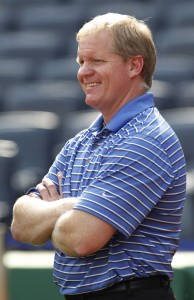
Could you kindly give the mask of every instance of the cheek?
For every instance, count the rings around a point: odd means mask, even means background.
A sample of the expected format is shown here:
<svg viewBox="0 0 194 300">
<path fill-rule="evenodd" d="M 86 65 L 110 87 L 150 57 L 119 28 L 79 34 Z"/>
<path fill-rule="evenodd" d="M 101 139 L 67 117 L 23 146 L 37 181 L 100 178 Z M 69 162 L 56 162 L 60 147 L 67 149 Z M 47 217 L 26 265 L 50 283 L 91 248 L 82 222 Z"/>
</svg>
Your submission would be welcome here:
<svg viewBox="0 0 194 300">
<path fill-rule="evenodd" d="M 113 74 L 111 80 L 111 85 L 114 90 L 121 90 L 128 85 L 129 79 L 127 74 L 123 72 L 118 72 L 118 70 L 116 70 L 111 74 Z"/>
<path fill-rule="evenodd" d="M 111 75 L 115 77 L 117 79 L 121 81 L 122 79 L 122 81 L 126 81 L 129 77 L 130 72 L 129 67 L 127 64 L 124 63 L 117 66 L 114 66 L 112 69 Z M 121 84 L 123 83 L 121 82 L 120 82 Z"/>
<path fill-rule="evenodd" d="M 121 84 L 124 88 L 125 86 L 125 89 L 129 86 L 130 82 L 130 76 L 129 71 L 130 70 L 126 69 L 124 71 L 119 74 L 120 85 Z"/>
</svg>

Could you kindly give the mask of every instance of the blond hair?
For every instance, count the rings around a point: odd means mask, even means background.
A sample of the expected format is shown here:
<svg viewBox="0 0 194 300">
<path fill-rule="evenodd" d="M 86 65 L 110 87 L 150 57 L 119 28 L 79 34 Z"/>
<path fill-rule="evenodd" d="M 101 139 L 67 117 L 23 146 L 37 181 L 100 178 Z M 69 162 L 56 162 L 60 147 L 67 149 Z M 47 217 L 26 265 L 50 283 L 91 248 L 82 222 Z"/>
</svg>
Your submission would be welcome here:
<svg viewBox="0 0 194 300">
<path fill-rule="evenodd" d="M 137 55 L 141 55 L 144 59 L 144 65 L 142 70 L 141 75 L 145 82 L 145 83 L 149 89 L 152 84 L 152 79 L 155 68 L 156 60 L 156 50 L 153 39 L 151 31 L 144 21 L 138 20 L 134 17 L 128 15 L 124 15 L 115 13 L 108 13 L 106 14 L 97 16 L 90 21 L 84 24 L 77 34 L 77 39 L 78 43 L 82 37 L 86 35 L 100 32 L 106 30 L 112 34 L 113 38 L 113 51 L 120 55 L 125 61 L 129 58 Z"/>
</svg>

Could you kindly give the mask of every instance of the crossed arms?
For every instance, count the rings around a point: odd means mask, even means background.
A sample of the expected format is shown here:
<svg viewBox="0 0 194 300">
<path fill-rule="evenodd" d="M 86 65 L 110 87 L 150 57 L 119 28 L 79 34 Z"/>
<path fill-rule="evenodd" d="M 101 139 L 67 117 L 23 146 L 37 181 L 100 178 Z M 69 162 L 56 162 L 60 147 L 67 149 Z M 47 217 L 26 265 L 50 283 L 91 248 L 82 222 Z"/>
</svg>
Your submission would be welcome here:
<svg viewBox="0 0 194 300">
<path fill-rule="evenodd" d="M 42 245 L 50 239 L 55 247 L 70 256 L 85 256 L 94 253 L 103 247 L 110 239 L 116 230 L 113 226 L 102 220 L 86 212 L 78 210 L 74 210 L 73 208 L 79 200 L 79 198 L 63 198 L 61 194 L 59 194 L 53 182 L 48 178 L 44 178 L 41 183 L 37 185 L 37 188 L 41 196 L 41 198 L 34 193 L 20 197 L 16 202 L 13 208 L 13 220 L 11 226 L 11 232 L 14 239 L 20 242 L 29 243 L 35 245 Z"/>
</svg>

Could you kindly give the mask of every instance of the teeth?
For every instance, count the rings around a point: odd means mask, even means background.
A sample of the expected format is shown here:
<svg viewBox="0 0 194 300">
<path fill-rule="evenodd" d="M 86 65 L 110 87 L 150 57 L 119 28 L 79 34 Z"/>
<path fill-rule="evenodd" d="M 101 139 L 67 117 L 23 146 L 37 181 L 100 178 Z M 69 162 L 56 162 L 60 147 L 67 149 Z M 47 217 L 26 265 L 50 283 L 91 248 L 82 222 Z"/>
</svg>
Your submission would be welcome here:
<svg viewBox="0 0 194 300">
<path fill-rule="evenodd" d="M 94 83 L 96 82 L 92 83 L 88 83 L 87 82 L 86 87 L 91 87 L 99 85 L 99 83 Z"/>
</svg>

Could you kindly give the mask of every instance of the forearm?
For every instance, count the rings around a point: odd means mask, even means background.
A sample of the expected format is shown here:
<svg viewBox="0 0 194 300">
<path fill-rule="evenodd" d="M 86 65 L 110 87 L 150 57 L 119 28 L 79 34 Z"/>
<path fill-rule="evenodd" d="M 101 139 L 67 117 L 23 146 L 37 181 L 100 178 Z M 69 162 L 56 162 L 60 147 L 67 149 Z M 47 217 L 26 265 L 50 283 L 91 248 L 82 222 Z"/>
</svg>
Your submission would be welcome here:
<svg viewBox="0 0 194 300">
<path fill-rule="evenodd" d="M 58 219 L 52 232 L 51 239 L 52 242 L 55 247 L 59 249 L 64 253 L 71 256 L 79 256 L 75 249 L 75 245 L 77 241 L 77 237 L 74 236 L 74 231 L 71 227 L 69 228 L 69 221 L 68 221 L 71 215 L 71 212 L 66 212 L 66 214 L 64 214 L 62 219 L 61 218 L 62 216 Z M 73 235 L 72 232 L 72 230 L 73 231 Z"/>
<path fill-rule="evenodd" d="M 39 245 L 44 243 L 50 239 L 53 229 L 58 218 L 66 211 L 71 209 L 76 204 L 72 201 L 70 203 L 64 199 L 60 199 L 55 201 L 49 202 L 40 199 L 36 197 L 28 196 L 27 195 L 18 199 L 15 204 L 13 210 L 13 220 L 11 226 L 11 231 L 14 238 L 15 239 L 20 242 L 24 242 L 32 244 Z"/>
<path fill-rule="evenodd" d="M 77 257 L 86 256 L 96 252 L 100 249 L 109 241 L 112 236 L 116 231 L 114 227 L 110 225 L 106 222 L 86 212 L 72 209 L 59 217 L 54 227 L 51 238 L 53 244 L 57 248 L 68 255 Z"/>
</svg>

